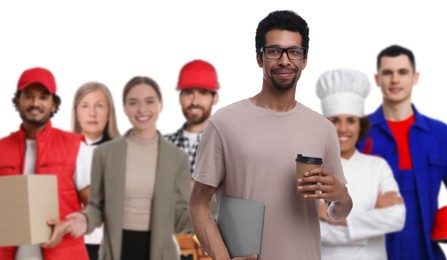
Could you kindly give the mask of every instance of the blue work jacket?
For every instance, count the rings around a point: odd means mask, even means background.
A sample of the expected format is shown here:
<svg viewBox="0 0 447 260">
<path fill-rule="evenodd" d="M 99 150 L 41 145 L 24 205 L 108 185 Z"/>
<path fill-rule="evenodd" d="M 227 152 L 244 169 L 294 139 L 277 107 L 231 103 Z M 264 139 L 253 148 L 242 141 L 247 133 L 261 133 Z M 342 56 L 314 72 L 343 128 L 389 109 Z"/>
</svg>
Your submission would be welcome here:
<svg viewBox="0 0 447 260">
<path fill-rule="evenodd" d="M 413 104 L 412 106 L 414 113 L 414 124 L 410 127 L 409 140 L 409 145 L 412 163 L 416 181 L 417 193 L 421 208 L 421 216 L 423 221 L 424 239 L 430 255 L 430 259 L 443 259 L 442 255 L 442 251 L 437 243 L 431 243 L 431 234 L 435 212 L 438 210 L 438 197 L 442 182 L 447 186 L 447 125 L 441 121 L 430 118 L 419 113 Z M 397 144 L 383 114 L 382 107 L 379 107 L 374 113 L 368 116 L 371 123 L 371 129 L 368 138 L 358 145 L 359 150 L 368 153 L 380 156 L 386 160 L 395 174 L 399 171 L 399 158 Z"/>
</svg>

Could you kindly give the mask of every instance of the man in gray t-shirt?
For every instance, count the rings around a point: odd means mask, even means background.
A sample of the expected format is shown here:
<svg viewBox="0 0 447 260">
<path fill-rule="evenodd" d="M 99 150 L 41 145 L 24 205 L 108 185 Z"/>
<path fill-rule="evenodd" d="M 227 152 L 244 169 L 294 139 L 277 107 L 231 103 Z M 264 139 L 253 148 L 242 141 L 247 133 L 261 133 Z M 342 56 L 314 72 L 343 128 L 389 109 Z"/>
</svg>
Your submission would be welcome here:
<svg viewBox="0 0 447 260">
<path fill-rule="evenodd" d="M 332 124 L 319 114 L 311 110 L 295 100 L 295 94 L 297 82 L 307 62 L 307 52 L 309 39 L 307 23 L 293 11 L 276 11 L 271 13 L 259 23 L 256 34 L 257 63 L 263 70 L 263 81 L 262 90 L 256 95 L 223 108 L 216 112 L 211 118 L 205 129 L 198 149 L 194 176 L 195 182 L 190 201 L 190 213 L 196 233 L 204 249 L 215 259 L 229 259 L 230 257 L 213 217 L 208 208 L 209 202 L 213 194 L 263 201 L 266 203 L 262 250 L 262 259 L 320 259 L 320 236 L 318 212 L 319 198 L 326 201 L 328 215 L 335 221 L 343 221 L 352 209 L 352 202 L 345 185 L 345 180 L 341 165 L 339 145 L 335 129 Z M 298 153 L 323 158 L 323 167 L 311 171 L 297 181 L 295 171 L 295 158 Z M 256 259 L 257 255 L 243 256 L 237 259 Z"/>
</svg>

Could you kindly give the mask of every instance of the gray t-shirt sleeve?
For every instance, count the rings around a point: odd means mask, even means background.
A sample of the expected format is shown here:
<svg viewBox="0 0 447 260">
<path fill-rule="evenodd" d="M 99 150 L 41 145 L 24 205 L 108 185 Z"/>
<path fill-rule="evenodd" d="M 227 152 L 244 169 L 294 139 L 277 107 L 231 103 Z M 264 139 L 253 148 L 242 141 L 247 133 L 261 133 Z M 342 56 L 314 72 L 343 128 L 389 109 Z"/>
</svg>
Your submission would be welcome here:
<svg viewBox="0 0 447 260">
<path fill-rule="evenodd" d="M 345 184 L 348 183 L 344 175 L 342 166 L 341 162 L 340 151 L 340 146 L 337 133 L 335 129 L 332 124 L 328 131 L 328 138 L 326 144 L 326 155 L 324 156 L 325 160 L 323 162 L 323 167 L 331 170 L 337 179 L 339 181 Z"/>
</svg>

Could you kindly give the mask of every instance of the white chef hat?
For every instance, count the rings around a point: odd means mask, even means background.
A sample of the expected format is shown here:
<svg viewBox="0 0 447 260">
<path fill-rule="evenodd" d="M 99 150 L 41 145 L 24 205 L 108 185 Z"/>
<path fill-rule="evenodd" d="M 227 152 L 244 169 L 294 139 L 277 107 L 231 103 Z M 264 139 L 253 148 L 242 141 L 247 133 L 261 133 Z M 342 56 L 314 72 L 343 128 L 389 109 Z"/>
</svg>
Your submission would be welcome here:
<svg viewBox="0 0 447 260">
<path fill-rule="evenodd" d="M 322 108 L 322 112 L 325 117 L 342 114 L 353 115 L 363 117 L 364 115 L 364 100 L 370 92 L 370 84 L 366 75 L 359 71 L 351 69 L 334 69 L 326 72 L 321 75 L 317 82 L 316 90 L 318 96 L 321 100 Z"/>
</svg>

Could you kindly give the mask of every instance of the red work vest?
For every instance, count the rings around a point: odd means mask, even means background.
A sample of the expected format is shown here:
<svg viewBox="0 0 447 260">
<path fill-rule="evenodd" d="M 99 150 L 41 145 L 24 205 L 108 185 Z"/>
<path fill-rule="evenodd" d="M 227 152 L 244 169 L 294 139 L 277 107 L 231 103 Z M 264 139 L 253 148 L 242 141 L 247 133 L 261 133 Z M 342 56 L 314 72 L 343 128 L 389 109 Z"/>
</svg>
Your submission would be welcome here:
<svg viewBox="0 0 447 260">
<path fill-rule="evenodd" d="M 81 135 L 63 131 L 52 127 L 49 121 L 43 130 L 37 134 L 36 139 L 37 149 L 35 171 L 36 174 L 51 174 L 57 176 L 58 192 L 59 210 L 60 220 L 64 220 L 66 215 L 80 210 L 80 203 L 74 180 L 74 173 L 78 151 L 83 138 Z M 23 127 L 18 131 L 13 133 L 6 137 L 0 139 L 0 176 L 15 175 L 23 174 L 24 166 L 26 143 Z M 51 249 L 42 248 L 43 256 L 45 260 L 60 260 L 64 259 L 83 260 L 88 260 L 88 257 L 82 236 L 76 239 L 67 233 L 59 245 Z M 16 247 L 0 247 L 0 260 L 13 260 L 17 249 Z"/>
</svg>

